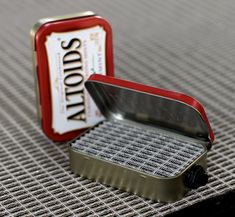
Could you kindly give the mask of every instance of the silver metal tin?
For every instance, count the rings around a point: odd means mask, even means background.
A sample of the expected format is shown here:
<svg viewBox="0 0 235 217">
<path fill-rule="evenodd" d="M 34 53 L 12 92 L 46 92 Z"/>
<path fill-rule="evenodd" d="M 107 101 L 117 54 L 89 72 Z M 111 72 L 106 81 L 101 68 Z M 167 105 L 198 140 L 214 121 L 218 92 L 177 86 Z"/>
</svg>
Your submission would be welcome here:
<svg viewBox="0 0 235 217">
<path fill-rule="evenodd" d="M 191 97 L 178 93 L 146 86 L 114 78 L 103 76 L 93 75 L 86 83 L 86 87 L 102 113 L 107 118 L 104 122 L 89 130 L 79 137 L 71 142 L 69 146 L 71 170 L 75 173 L 103 183 L 118 188 L 137 194 L 146 198 L 162 202 L 169 202 L 177 200 L 183 197 L 188 190 L 199 187 L 207 182 L 208 177 L 206 173 L 206 158 L 209 145 L 213 140 L 213 133 L 200 103 Z"/>
</svg>

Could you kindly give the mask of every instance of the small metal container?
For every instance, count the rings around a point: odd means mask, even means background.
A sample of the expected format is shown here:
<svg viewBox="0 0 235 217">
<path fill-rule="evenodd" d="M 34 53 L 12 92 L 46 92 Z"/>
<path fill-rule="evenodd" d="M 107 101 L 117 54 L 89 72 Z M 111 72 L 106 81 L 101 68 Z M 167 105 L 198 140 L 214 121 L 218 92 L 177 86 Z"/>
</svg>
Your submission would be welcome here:
<svg viewBox="0 0 235 217">
<path fill-rule="evenodd" d="M 205 112 L 201 104 L 192 97 L 179 93 L 143 85 L 111 77 L 99 75 L 92 75 L 88 80 L 85 85 L 91 96 L 106 119 L 95 127 L 88 130 L 69 144 L 70 160 L 71 168 L 74 173 L 126 191 L 131 192 L 149 199 L 161 202 L 170 202 L 175 201 L 183 197 L 190 189 L 194 189 L 206 184 L 208 180 L 206 161 L 207 151 L 209 150 L 214 139 L 214 136 Z"/>
<path fill-rule="evenodd" d="M 84 87 L 84 83 L 92 73 L 113 76 L 112 32 L 111 27 L 107 21 L 99 16 L 96 15 L 92 12 L 88 11 L 82 13 L 42 19 L 37 22 L 32 28 L 31 33 L 33 53 L 33 57 L 36 85 L 38 114 L 43 131 L 49 138 L 55 141 L 67 141 L 74 138 L 88 128 L 100 122 L 103 118 L 96 106 Z"/>
</svg>

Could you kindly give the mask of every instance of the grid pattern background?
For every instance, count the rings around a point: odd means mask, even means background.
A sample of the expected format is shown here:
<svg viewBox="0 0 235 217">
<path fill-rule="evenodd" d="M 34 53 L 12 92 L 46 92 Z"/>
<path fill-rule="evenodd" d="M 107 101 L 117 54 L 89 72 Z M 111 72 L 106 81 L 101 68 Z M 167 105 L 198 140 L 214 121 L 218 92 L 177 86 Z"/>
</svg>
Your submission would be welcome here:
<svg viewBox="0 0 235 217">
<path fill-rule="evenodd" d="M 234 29 L 235 17 L 235 3 L 231 0 L 226 1 L 202 0 L 157 1 L 131 0 L 122 1 L 114 0 L 76 0 L 67 1 L 47 0 L 0 0 L 0 121 L 0 216 L 105 216 L 162 216 L 212 197 L 235 189 L 235 93 L 235 33 Z M 214 146 L 209 154 L 208 159 L 209 184 L 189 193 L 185 198 L 175 203 L 165 204 L 153 202 L 134 195 L 111 188 L 74 175 L 70 172 L 67 145 L 50 142 L 42 132 L 36 118 L 35 97 L 33 78 L 29 32 L 30 28 L 39 18 L 82 11 L 93 10 L 109 20 L 113 26 L 114 38 L 115 66 L 116 76 L 146 84 L 183 92 L 196 97 L 204 104 L 216 136 Z"/>
<path fill-rule="evenodd" d="M 144 129 L 122 121 L 115 121 L 111 120 L 102 123 L 81 137 L 72 144 L 72 147 L 82 152 L 94 157 L 123 165 L 130 168 L 147 173 L 148 174 L 163 177 L 172 177 L 179 174 L 200 156 L 205 152 L 204 148 L 199 144 L 185 140 L 179 139 L 148 129 Z"/>
</svg>

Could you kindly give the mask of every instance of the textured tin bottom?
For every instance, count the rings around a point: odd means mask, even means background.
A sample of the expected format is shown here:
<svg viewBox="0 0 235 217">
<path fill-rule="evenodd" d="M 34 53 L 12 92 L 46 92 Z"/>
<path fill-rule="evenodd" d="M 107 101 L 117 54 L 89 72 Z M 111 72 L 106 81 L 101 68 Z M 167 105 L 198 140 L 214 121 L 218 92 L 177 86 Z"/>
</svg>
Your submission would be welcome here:
<svg viewBox="0 0 235 217">
<path fill-rule="evenodd" d="M 150 129 L 144 129 L 122 121 L 105 121 L 97 127 L 93 129 L 72 143 L 72 147 L 79 151 L 101 159 L 110 161 L 145 173 L 162 177 L 172 177 L 178 175 L 200 156 L 205 152 L 204 147 L 196 143 L 185 141 L 168 136 Z"/>
</svg>

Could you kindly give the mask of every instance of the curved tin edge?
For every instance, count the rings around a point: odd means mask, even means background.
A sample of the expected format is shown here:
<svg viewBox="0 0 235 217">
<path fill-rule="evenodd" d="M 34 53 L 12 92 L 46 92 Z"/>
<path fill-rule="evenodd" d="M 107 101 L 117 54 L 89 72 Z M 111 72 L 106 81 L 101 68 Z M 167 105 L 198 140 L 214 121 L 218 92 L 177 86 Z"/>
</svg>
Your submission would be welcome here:
<svg viewBox="0 0 235 217">
<path fill-rule="evenodd" d="M 35 23 L 30 31 L 30 36 L 32 40 L 32 46 L 35 51 L 35 41 L 34 39 L 37 33 L 41 26 L 47 23 L 55 21 L 59 21 L 64 20 L 76 18 L 83 17 L 93 16 L 96 15 L 94 12 L 90 11 L 86 11 L 84 12 L 83 12 L 71 14 L 64 15 L 51 17 L 47 18 L 44 18 L 40 19 Z"/>
</svg>

